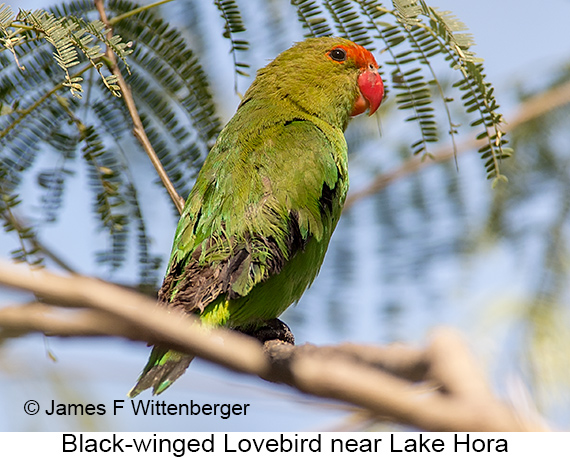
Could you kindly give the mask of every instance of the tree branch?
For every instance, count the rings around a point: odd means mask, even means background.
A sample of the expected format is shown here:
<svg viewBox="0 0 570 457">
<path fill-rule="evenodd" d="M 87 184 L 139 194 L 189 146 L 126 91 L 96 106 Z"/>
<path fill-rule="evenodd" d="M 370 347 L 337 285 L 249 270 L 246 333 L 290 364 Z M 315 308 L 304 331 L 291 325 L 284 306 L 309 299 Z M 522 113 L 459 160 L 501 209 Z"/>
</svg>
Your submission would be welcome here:
<svg viewBox="0 0 570 457">
<path fill-rule="evenodd" d="M 69 312 L 40 302 L 34 302 L 23 305 L 0 308 L 0 338 L 16 338 L 30 333 L 39 332 L 49 336 L 67 337 L 90 336 L 122 336 L 129 339 L 144 341 L 139 335 L 149 335 L 142 329 L 137 329 L 102 312 L 94 310 L 85 310 Z"/>
<path fill-rule="evenodd" d="M 126 105 L 133 122 L 133 134 L 138 140 L 149 157 L 178 211 L 181 215 L 184 207 L 184 200 L 177 192 L 174 186 L 170 180 L 157 155 L 153 148 L 151 143 L 146 134 L 131 92 L 118 66 L 116 57 L 111 48 L 107 47 L 106 54 L 111 63 L 111 71 L 115 75 Z M 108 38 L 112 37 L 113 31 L 104 9 L 104 0 L 94 0 L 98 12 L 102 21 L 108 28 Z"/>
<path fill-rule="evenodd" d="M 198 356 L 238 371 L 249 373 L 261 373 L 268 369 L 268 363 L 261 350 L 258 342 L 235 332 L 222 329 L 214 331 L 207 330 L 196 324 L 195 320 L 175 311 L 157 307 L 155 301 L 145 296 L 100 280 L 77 275 L 69 277 L 58 276 L 45 270 L 27 270 L 23 264 L 14 266 L 1 262 L 0 267 L 0 284 L 32 292 L 43 299 L 61 306 L 82 307 L 102 311 L 130 325 L 149 329 L 152 334 L 151 342 L 164 342 L 179 348 L 192 348 L 191 352 Z M 214 332 L 218 337 L 213 337 Z"/>
<path fill-rule="evenodd" d="M 494 397 L 481 370 L 457 334 L 449 330 L 438 330 L 426 351 L 398 345 L 380 348 L 371 346 L 346 345 L 323 347 L 308 345 L 297 347 L 273 340 L 265 343 L 265 351 L 258 341 L 227 329 L 205 329 L 187 316 L 156 306 L 155 302 L 147 297 L 95 279 L 78 276 L 63 277 L 44 270 L 34 271 L 21 266 L 0 262 L 0 284 L 32 292 L 58 305 L 88 309 L 55 309 L 47 305 L 35 303 L 17 308 L 11 307 L 0 310 L 0 336 L 17 335 L 32 331 L 69 336 L 113 335 L 168 345 L 237 371 L 253 374 L 274 382 L 284 383 L 309 394 L 340 400 L 359 406 L 375 416 L 387 417 L 394 421 L 431 431 L 515 431 L 544 430 L 538 419 L 523 417 Z"/>
</svg>

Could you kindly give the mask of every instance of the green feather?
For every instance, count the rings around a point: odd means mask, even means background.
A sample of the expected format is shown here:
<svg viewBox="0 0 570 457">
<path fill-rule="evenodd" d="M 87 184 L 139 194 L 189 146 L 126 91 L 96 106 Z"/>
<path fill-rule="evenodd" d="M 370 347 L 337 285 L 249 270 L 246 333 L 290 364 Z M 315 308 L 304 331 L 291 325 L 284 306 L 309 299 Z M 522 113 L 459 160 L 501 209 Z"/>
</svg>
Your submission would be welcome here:
<svg viewBox="0 0 570 457">
<path fill-rule="evenodd" d="M 186 312 L 199 315 L 204 325 L 253 328 L 279 316 L 289 306 L 297 301 L 318 273 L 334 229 L 339 219 L 348 188 L 347 147 L 343 133 L 359 90 L 357 80 L 359 69 L 355 62 L 347 61 L 341 66 L 326 55 L 333 47 L 352 43 L 338 38 L 319 38 L 305 41 L 284 52 L 266 67 L 260 70 L 233 117 L 221 133 L 205 162 L 188 198 L 177 228 L 167 274 L 159 295 L 159 301 L 166 306 L 183 308 Z M 134 396 L 150 386 L 157 395 L 168 387 L 188 366 L 192 357 L 156 346 L 136 385 L 128 395 Z"/>
</svg>

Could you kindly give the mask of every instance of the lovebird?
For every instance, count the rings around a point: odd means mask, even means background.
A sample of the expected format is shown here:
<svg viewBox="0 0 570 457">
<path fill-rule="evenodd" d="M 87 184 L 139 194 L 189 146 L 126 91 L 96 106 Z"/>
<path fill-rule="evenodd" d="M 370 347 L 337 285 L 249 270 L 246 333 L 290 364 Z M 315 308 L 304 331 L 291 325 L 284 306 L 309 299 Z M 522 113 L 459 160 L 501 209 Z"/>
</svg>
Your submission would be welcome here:
<svg viewBox="0 0 570 457">
<path fill-rule="evenodd" d="M 308 39 L 292 46 L 259 71 L 240 103 L 235 114 L 221 132 L 206 159 L 188 197 L 177 227 L 165 278 L 158 295 L 159 304 L 198 316 L 203 326 L 224 326 L 236 329 L 255 329 L 278 317 L 292 304 L 297 302 L 316 276 L 322 263 L 332 234 L 339 219 L 348 189 L 348 168 L 347 147 L 344 132 L 350 118 L 368 111 L 371 116 L 379 107 L 384 95 L 383 82 L 374 56 L 363 47 L 343 38 L 325 37 Z M 131 398 L 150 387 L 155 394 L 160 394 L 185 372 L 193 356 L 156 345 L 137 383 L 128 394 Z"/>
</svg>

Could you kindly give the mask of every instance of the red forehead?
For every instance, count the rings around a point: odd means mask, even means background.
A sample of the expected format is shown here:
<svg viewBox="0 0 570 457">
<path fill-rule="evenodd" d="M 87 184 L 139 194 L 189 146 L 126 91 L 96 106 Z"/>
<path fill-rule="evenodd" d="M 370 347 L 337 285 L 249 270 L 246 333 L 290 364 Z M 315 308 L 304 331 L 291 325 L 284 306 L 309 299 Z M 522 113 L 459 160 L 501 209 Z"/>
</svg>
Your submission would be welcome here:
<svg viewBox="0 0 570 457">
<path fill-rule="evenodd" d="M 347 52 L 348 58 L 354 61 L 359 68 L 368 68 L 371 63 L 375 67 L 373 68 L 378 68 L 377 62 L 371 52 L 359 45 L 354 43 L 349 44 L 343 44 L 334 47 L 337 48 L 343 48 Z"/>
</svg>

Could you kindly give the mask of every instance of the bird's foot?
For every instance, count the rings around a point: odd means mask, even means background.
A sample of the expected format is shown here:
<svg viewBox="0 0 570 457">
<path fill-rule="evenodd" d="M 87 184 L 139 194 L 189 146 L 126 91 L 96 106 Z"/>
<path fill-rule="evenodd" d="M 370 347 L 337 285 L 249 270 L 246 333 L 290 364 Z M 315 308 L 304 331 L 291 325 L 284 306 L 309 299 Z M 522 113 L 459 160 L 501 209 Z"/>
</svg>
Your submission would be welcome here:
<svg viewBox="0 0 570 457">
<path fill-rule="evenodd" d="M 293 334 L 287 324 L 276 318 L 265 322 L 262 326 L 253 329 L 243 328 L 237 328 L 238 331 L 257 339 L 262 343 L 273 340 L 278 340 L 287 344 L 295 345 L 295 339 Z"/>
</svg>

